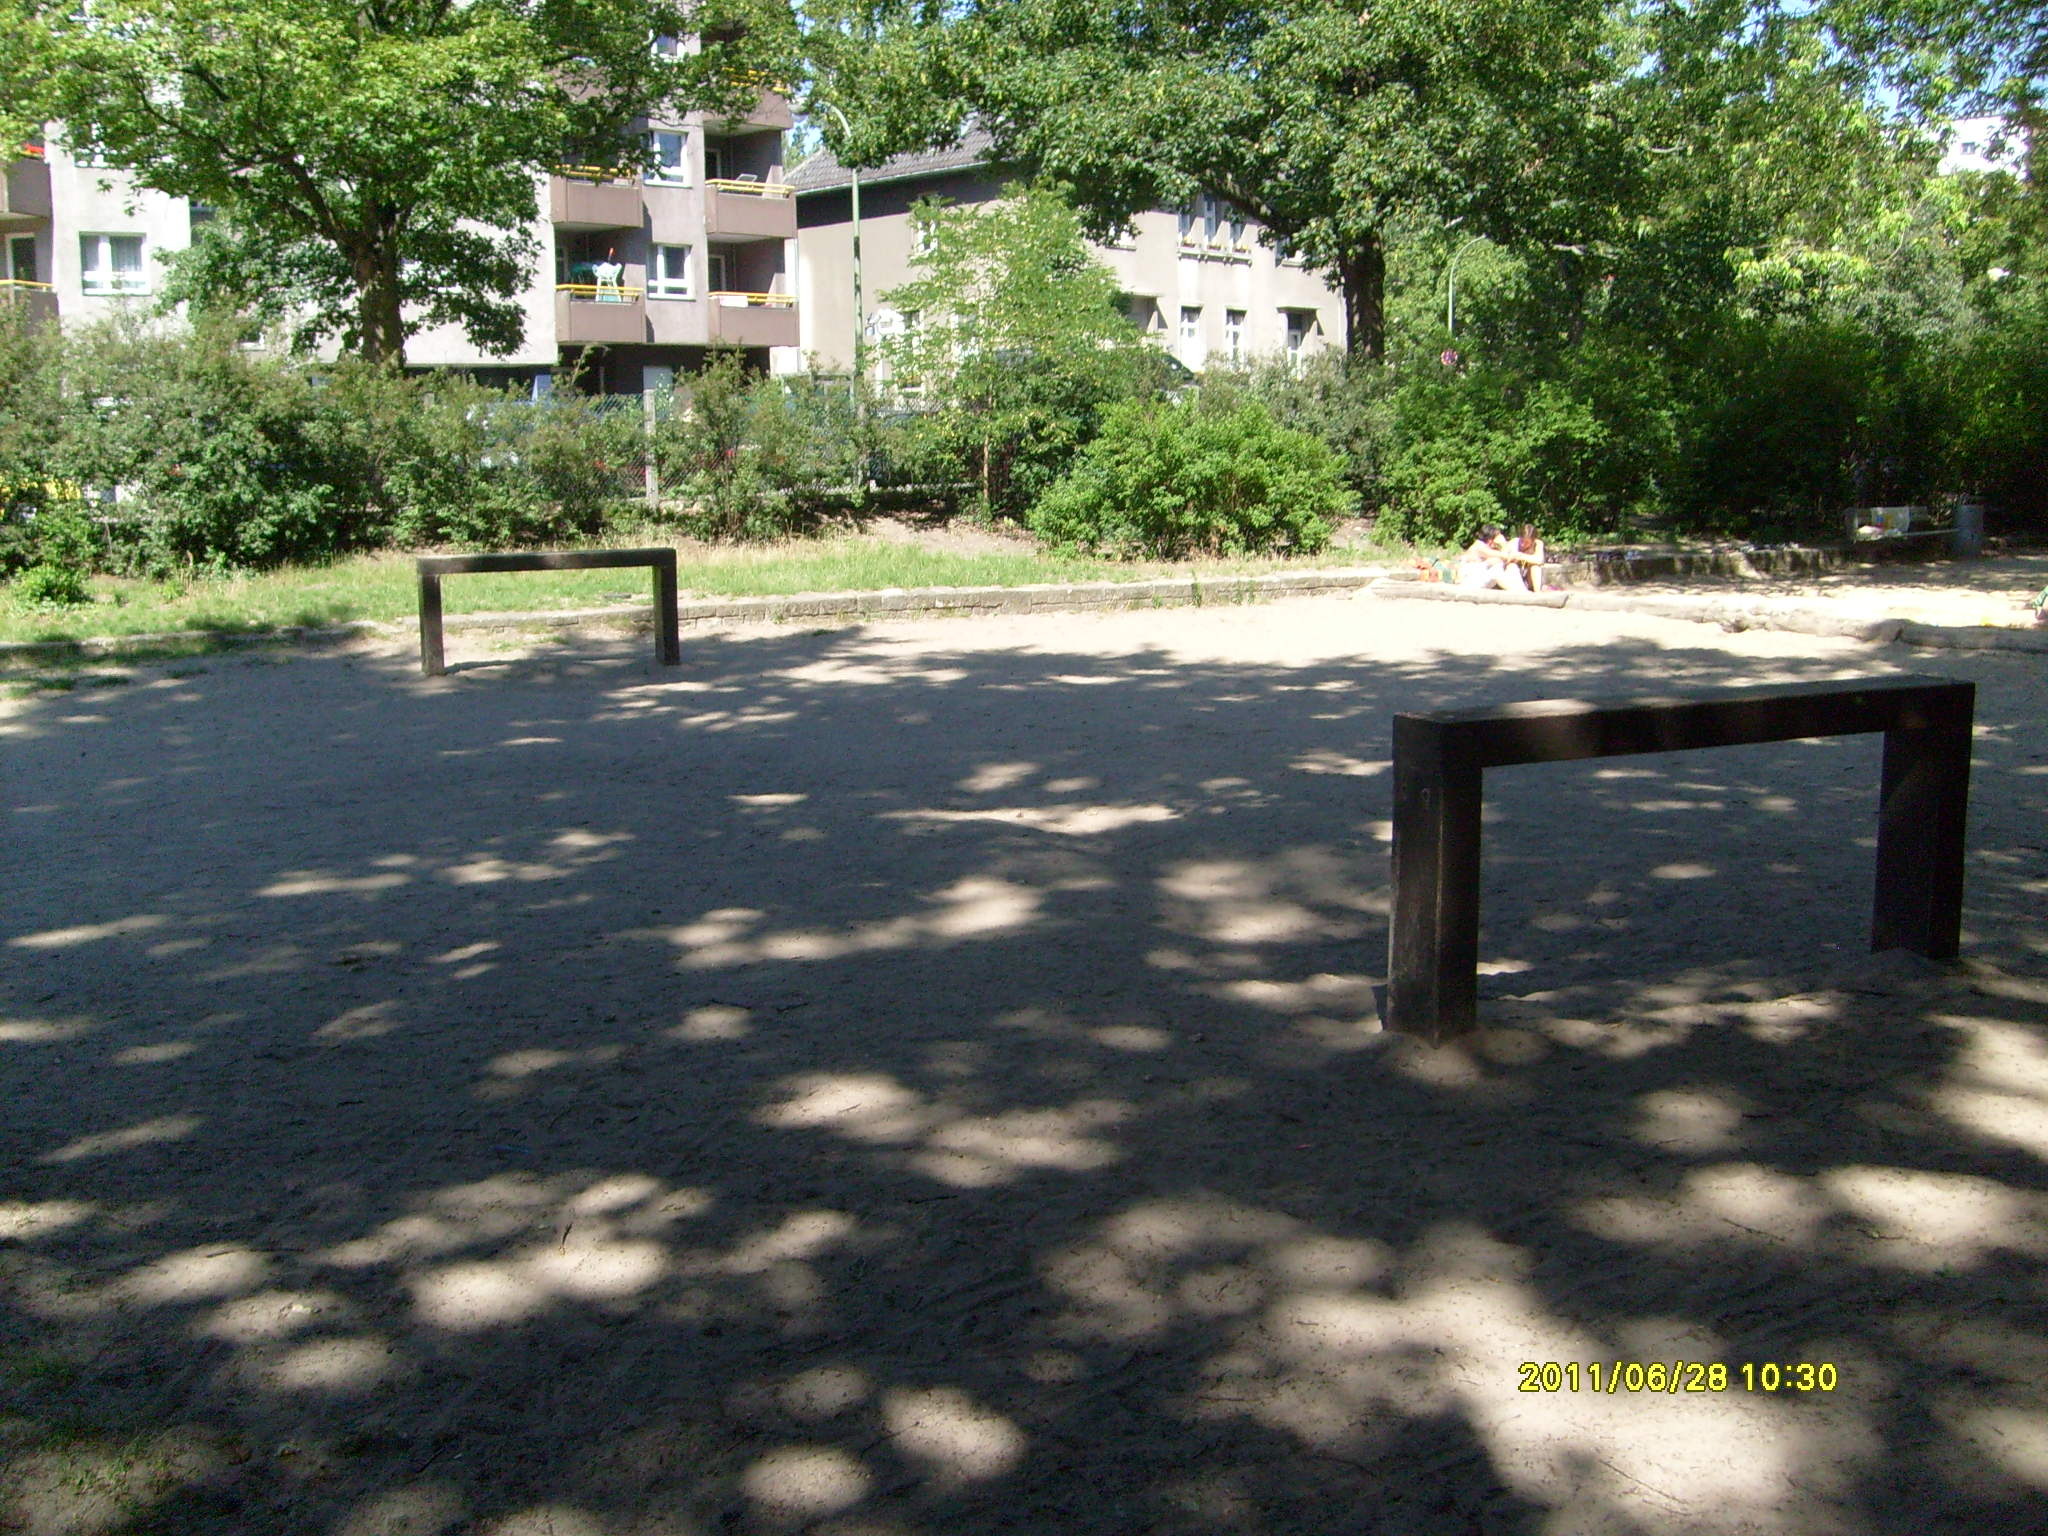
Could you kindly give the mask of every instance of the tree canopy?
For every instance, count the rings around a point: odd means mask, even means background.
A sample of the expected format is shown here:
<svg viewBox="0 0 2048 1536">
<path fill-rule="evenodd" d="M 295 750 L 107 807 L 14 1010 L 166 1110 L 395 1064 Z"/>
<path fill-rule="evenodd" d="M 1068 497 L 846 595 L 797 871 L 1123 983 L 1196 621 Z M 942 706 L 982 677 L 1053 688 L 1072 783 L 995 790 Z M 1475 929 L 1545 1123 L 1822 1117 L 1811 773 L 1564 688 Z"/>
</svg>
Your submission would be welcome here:
<svg viewBox="0 0 2048 1536">
<path fill-rule="evenodd" d="M 17 0 L 9 30 L 28 63 L 13 66 L 41 116 L 61 121 L 61 137 L 150 187 L 214 209 L 186 260 L 173 296 L 292 314 L 305 337 L 332 334 L 374 360 L 401 362 L 407 337 L 425 326 L 458 321 L 483 349 L 508 351 L 520 336 L 515 294 L 529 269 L 538 175 L 554 164 L 641 165 L 647 153 L 632 125 L 648 112 L 736 106 L 784 68 L 791 34 L 786 7 L 762 0 L 185 0 Z M 653 39 L 695 31 L 707 39 L 700 50 L 655 50 Z"/>
</svg>

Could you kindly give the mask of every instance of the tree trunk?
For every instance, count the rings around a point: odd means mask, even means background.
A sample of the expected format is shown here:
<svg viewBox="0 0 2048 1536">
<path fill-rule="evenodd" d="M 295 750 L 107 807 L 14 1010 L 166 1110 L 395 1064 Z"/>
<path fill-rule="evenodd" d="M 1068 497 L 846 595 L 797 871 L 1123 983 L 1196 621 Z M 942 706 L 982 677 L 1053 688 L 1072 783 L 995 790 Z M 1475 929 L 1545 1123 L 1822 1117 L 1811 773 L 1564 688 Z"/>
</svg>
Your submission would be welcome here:
<svg viewBox="0 0 2048 1536">
<path fill-rule="evenodd" d="M 365 360 L 394 369 L 403 367 L 405 338 L 401 310 L 398 254 L 391 240 L 373 236 L 349 253 L 357 292 L 359 349 Z"/>
<path fill-rule="evenodd" d="M 1345 306 L 1347 347 L 1353 356 L 1377 362 L 1384 361 L 1386 346 L 1385 292 L 1386 260 L 1384 245 L 1376 231 L 1338 258 L 1338 273 Z"/>
</svg>

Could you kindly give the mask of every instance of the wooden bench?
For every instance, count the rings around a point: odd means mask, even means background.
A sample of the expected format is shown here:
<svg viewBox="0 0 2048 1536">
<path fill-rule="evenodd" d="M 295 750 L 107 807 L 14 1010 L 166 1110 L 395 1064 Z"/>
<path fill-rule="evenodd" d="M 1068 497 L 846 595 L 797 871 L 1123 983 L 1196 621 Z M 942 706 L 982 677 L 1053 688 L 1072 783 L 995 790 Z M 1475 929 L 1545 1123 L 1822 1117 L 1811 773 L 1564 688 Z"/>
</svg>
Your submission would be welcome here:
<svg viewBox="0 0 2048 1536">
<path fill-rule="evenodd" d="M 1881 731 L 1885 735 L 1880 793 L 1872 948 L 1904 947 L 1935 959 L 1954 958 L 1959 948 L 1974 684 L 1907 675 L 1867 680 L 1611 701 L 1545 700 L 1461 712 L 1395 715 L 1393 739 L 1394 810 L 1387 1026 L 1437 1042 L 1470 1030 L 1476 1024 L 1482 773 L 1487 768 Z"/>
<path fill-rule="evenodd" d="M 497 553 L 421 557 L 417 558 L 422 670 L 427 677 L 445 673 L 441 581 L 448 575 L 468 573 L 606 569 L 651 566 L 654 572 L 655 634 L 658 660 L 663 666 L 680 663 L 678 607 L 677 556 L 673 548 Z"/>
</svg>

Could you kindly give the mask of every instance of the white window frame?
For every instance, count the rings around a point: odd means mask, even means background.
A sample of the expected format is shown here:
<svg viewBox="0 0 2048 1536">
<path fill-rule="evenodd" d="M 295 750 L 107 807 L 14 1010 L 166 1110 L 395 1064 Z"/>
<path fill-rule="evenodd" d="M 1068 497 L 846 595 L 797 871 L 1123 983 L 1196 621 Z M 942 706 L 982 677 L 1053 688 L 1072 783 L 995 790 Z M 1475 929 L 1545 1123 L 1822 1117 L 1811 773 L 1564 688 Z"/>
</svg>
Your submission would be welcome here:
<svg viewBox="0 0 2048 1536">
<path fill-rule="evenodd" d="M 1198 214 L 1192 205 L 1178 210 L 1178 244 L 1184 248 L 1199 248 L 1201 240 L 1198 230 Z"/>
<path fill-rule="evenodd" d="M 1182 353 L 1182 362 L 1193 368 L 1199 368 L 1206 359 L 1206 354 L 1202 340 L 1202 306 L 1180 305 L 1178 337 Z"/>
<path fill-rule="evenodd" d="M 649 131 L 650 161 L 646 179 L 649 184 L 672 186 L 690 185 L 690 135 L 688 130 L 655 129 Z M 672 138 L 677 141 L 676 159 L 672 169 L 661 157 L 661 141 L 665 138 Z"/>
<path fill-rule="evenodd" d="M 673 59 L 682 57 L 685 51 L 682 38 L 678 36 L 668 35 L 657 35 L 652 38 L 651 51 L 656 58 Z"/>
<path fill-rule="evenodd" d="M 649 299 L 686 300 L 696 298 L 694 279 L 694 247 L 684 244 L 655 244 L 652 249 L 647 278 L 646 292 Z M 667 275 L 665 257 L 670 252 L 681 252 L 681 278 L 673 278 Z"/>
<path fill-rule="evenodd" d="M 1243 363 L 1245 352 L 1245 323 L 1248 317 L 1245 310 L 1227 309 L 1225 317 L 1225 346 L 1230 362 L 1234 365 Z"/>
<path fill-rule="evenodd" d="M 147 295 L 151 290 L 147 269 L 147 243 L 142 233 L 97 232 L 80 234 L 81 292 L 91 296 L 116 296 Z M 125 276 L 115 262 L 117 241 L 133 241 L 136 254 L 136 266 Z"/>
</svg>

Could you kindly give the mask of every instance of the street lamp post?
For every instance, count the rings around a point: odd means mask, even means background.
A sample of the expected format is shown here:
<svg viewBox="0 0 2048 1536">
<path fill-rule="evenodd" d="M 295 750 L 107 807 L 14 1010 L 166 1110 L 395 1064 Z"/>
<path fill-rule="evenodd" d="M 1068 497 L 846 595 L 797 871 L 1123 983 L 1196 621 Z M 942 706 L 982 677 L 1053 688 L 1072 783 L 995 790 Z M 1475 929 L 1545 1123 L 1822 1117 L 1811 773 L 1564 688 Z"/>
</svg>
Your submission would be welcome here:
<svg viewBox="0 0 2048 1536">
<path fill-rule="evenodd" d="M 1447 333 L 1454 337 L 1455 333 L 1455 281 L 1458 262 L 1464 253 L 1474 245 L 1486 239 L 1482 234 L 1470 238 L 1460 247 L 1451 260 L 1448 271 L 1447 296 Z"/>
<path fill-rule="evenodd" d="M 856 392 L 864 381 L 865 339 L 865 320 L 862 292 L 860 173 L 858 167 L 848 167 L 851 177 L 851 215 L 852 285 L 854 312 L 853 363 Z M 819 102 L 821 107 L 836 117 L 844 138 L 851 139 L 851 130 L 844 113 L 830 102 Z"/>
</svg>

